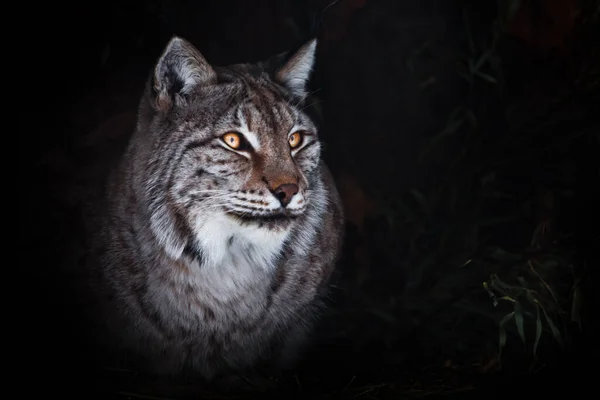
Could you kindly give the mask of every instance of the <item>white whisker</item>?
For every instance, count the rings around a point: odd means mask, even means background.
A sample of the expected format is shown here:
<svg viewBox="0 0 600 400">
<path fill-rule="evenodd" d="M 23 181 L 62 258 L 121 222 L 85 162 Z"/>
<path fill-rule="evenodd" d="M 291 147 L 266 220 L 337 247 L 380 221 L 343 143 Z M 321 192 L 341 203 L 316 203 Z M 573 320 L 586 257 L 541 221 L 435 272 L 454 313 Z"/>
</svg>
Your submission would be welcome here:
<svg viewBox="0 0 600 400">
<path fill-rule="evenodd" d="M 318 89 L 308 92 L 304 95 L 298 100 L 296 102 L 293 106 L 293 108 L 297 108 L 299 104 L 300 104 L 310 96 L 320 91 L 321 90 L 319 87 Z M 290 101 L 288 101 L 288 105 L 291 105 Z"/>
</svg>

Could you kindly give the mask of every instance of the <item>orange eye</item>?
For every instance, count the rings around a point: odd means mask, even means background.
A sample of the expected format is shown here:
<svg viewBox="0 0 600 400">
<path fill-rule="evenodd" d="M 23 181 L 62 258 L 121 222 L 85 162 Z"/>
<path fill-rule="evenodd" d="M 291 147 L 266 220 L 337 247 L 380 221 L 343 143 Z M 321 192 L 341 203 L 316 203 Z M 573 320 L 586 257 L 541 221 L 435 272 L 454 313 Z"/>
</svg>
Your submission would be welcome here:
<svg viewBox="0 0 600 400">
<path fill-rule="evenodd" d="M 303 136 L 301 132 L 294 132 L 288 139 L 290 147 L 293 149 L 293 148 L 297 148 L 302 142 Z"/>
<path fill-rule="evenodd" d="M 238 149 L 240 148 L 242 144 L 242 140 L 239 134 L 234 132 L 229 132 L 222 136 L 222 140 L 230 147 L 233 149 Z"/>
</svg>

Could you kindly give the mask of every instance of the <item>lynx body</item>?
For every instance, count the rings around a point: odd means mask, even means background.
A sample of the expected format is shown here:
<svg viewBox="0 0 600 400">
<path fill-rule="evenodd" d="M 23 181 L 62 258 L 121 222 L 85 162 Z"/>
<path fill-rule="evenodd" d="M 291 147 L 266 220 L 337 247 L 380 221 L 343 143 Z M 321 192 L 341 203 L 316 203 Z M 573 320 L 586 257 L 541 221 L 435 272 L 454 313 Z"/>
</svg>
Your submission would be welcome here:
<svg viewBox="0 0 600 400">
<path fill-rule="evenodd" d="M 100 231 L 100 262 L 94 267 L 96 288 L 109 338 L 131 352 L 155 373 L 176 373 L 190 368 L 209 379 L 229 369 L 240 370 L 267 359 L 286 366 L 293 361 L 318 314 L 341 247 L 343 225 L 342 210 L 334 182 L 320 156 L 320 144 L 315 125 L 303 111 L 306 85 L 313 64 L 316 42 L 309 42 L 292 55 L 253 65 L 242 64 L 219 68 L 211 66 L 189 42 L 173 37 L 156 64 L 141 101 L 136 129 L 125 153 L 106 186 L 106 210 Z"/>
</svg>

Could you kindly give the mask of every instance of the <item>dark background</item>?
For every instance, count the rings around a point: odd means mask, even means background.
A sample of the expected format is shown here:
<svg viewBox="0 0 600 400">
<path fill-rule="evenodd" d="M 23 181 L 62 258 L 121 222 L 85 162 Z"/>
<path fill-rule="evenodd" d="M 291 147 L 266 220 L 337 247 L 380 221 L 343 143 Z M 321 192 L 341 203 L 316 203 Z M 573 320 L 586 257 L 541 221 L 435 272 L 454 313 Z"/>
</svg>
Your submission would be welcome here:
<svg viewBox="0 0 600 400">
<path fill-rule="evenodd" d="M 587 0 L 534 1 L 352 0 L 223 0 L 215 1 L 106 1 L 36 5 L 23 12 L 18 63 L 10 62 L 15 83 L 25 83 L 17 93 L 19 124 L 28 128 L 21 136 L 23 189 L 20 237 L 24 246 L 21 270 L 32 284 L 23 289 L 29 305 L 20 312 L 18 336 L 25 341 L 18 368 L 32 381 L 28 390 L 90 398 L 208 398 L 212 393 L 192 382 L 167 382 L 128 371 L 100 370 L 84 356 L 78 322 L 77 303 L 62 267 L 70 261 L 81 224 L 76 192 L 97 173 L 89 160 L 107 158 L 114 143 L 127 141 L 146 76 L 173 33 L 190 40 L 212 64 L 256 61 L 296 46 L 316 34 L 319 39 L 317 63 L 311 86 L 319 100 L 313 105 L 325 144 L 324 155 L 336 178 L 346 208 L 347 237 L 329 313 L 318 330 L 315 346 L 295 375 L 278 377 L 275 387 L 256 384 L 248 390 L 282 396 L 384 398 L 454 395 L 459 397 L 525 394 L 544 395 L 560 388 L 572 394 L 582 391 L 598 350 L 596 295 L 599 240 L 598 229 L 599 82 L 598 3 Z M 523 319 L 523 341 L 517 321 Z M 515 318 L 501 323 L 513 311 Z M 501 336 L 506 339 L 500 354 Z"/>
</svg>

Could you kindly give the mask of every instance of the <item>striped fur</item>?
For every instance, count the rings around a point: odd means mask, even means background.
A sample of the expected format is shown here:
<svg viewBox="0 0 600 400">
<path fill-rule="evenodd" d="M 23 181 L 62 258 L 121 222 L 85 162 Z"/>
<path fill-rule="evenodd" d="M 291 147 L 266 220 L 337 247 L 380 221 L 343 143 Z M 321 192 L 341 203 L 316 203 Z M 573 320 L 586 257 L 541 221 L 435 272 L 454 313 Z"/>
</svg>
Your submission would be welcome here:
<svg viewBox="0 0 600 400">
<path fill-rule="evenodd" d="M 252 65 L 245 64 L 219 68 L 210 66 L 193 46 L 181 38 L 174 38 L 160 57 L 141 100 L 137 128 L 120 163 L 107 184 L 108 210 L 102 232 L 102 261 L 96 284 L 102 297 L 103 318 L 116 341 L 139 356 L 154 373 L 177 373 L 190 369 L 209 379 L 229 370 L 239 370 L 267 360 L 289 365 L 315 320 L 341 246 L 343 226 L 342 210 L 335 185 L 320 157 L 320 144 L 315 125 L 303 111 L 306 84 L 313 62 L 316 43 L 311 41 L 279 66 L 269 62 Z M 276 197 L 272 186 L 293 181 L 299 189 L 285 208 Z M 229 148 L 221 136 L 230 131 L 241 133 L 249 147 L 245 152 Z M 306 133 L 300 147 L 291 149 L 288 136 L 297 131 Z"/>
</svg>

